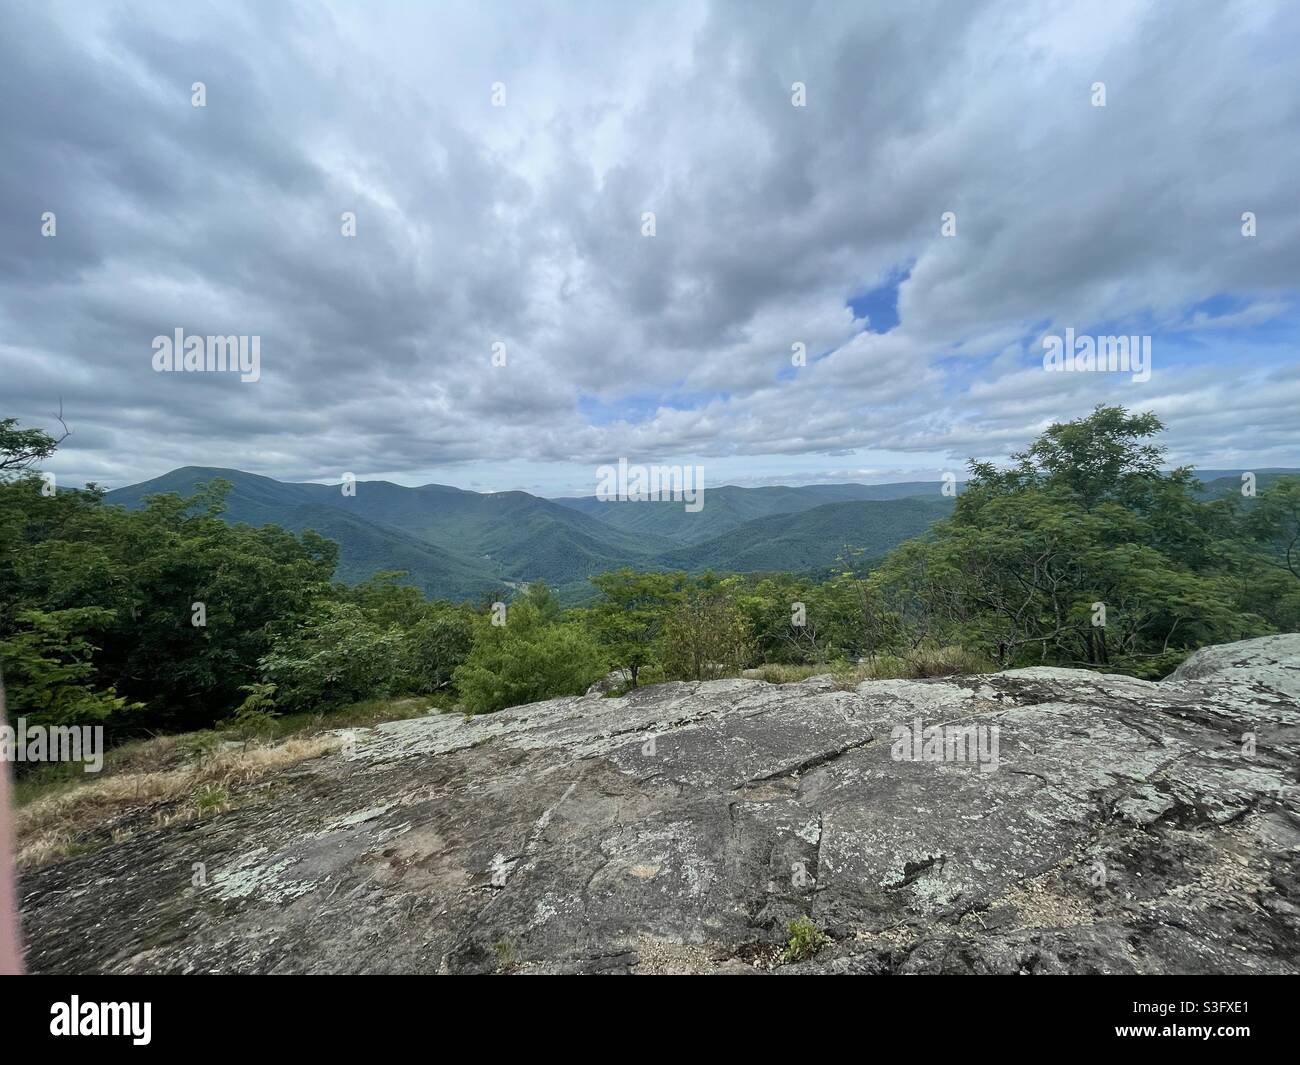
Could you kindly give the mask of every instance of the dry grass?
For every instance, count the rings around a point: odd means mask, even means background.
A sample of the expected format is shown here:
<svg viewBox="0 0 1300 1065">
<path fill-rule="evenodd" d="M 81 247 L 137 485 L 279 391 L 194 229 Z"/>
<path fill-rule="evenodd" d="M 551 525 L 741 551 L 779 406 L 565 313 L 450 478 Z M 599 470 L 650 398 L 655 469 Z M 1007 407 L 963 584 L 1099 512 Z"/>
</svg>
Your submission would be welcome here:
<svg viewBox="0 0 1300 1065">
<path fill-rule="evenodd" d="M 452 709 L 452 698 L 444 692 L 431 696 L 411 696 L 394 699 L 386 698 L 369 700 L 327 712 L 310 712 L 278 716 L 272 719 L 274 728 L 273 738 L 282 738 L 289 735 L 302 735 L 324 730 L 371 727 L 379 723 L 424 716 L 438 711 Z"/>
<path fill-rule="evenodd" d="M 875 679 L 913 679 L 993 672 L 996 667 L 983 657 L 956 645 L 923 645 L 903 655 L 878 655 L 870 661 L 851 663 L 842 660 L 831 662 L 809 664 L 765 663 L 742 671 L 740 676 L 777 685 L 798 683 L 815 676 L 832 675 L 838 688 L 850 690 L 863 681 Z M 661 682 L 664 678 L 647 669 L 642 671 L 641 687 Z M 631 685 L 625 685 L 606 693 L 611 696 L 624 695 Z"/>
<path fill-rule="evenodd" d="M 836 686 L 849 691 L 865 680 L 898 679 L 917 679 L 993 672 L 996 667 L 983 657 L 956 645 L 923 646 L 908 652 L 905 656 L 881 655 L 870 661 L 860 663 L 851 670 L 836 674 Z"/>
<path fill-rule="evenodd" d="M 830 674 L 845 667 L 845 663 L 825 664 L 797 664 L 765 663 L 755 668 L 745 670 L 741 676 L 761 680 L 771 684 L 786 684 L 799 682 L 814 676 Z"/>
<path fill-rule="evenodd" d="M 915 679 L 992 672 L 996 667 L 981 656 L 955 645 L 923 645 L 904 655 L 879 655 L 868 661 L 851 664 L 842 661 L 822 664 L 788 664 L 766 663 L 743 672 L 744 676 L 775 684 L 797 683 L 814 676 L 830 674 L 834 677 L 836 688 L 849 691 L 865 680 L 896 679 Z"/>
<path fill-rule="evenodd" d="M 342 745 L 337 737 L 314 736 L 289 739 L 283 743 L 222 749 L 177 768 L 159 770 L 139 767 L 169 763 L 184 749 L 184 737 L 164 737 L 142 742 L 108 775 L 102 775 L 27 803 L 16 812 L 16 827 L 19 844 L 18 864 L 22 868 L 36 867 L 58 857 L 79 853 L 90 846 L 87 834 L 131 812 L 166 803 L 182 802 L 180 808 L 156 813 L 155 825 L 197 818 L 229 808 L 232 789 L 276 773 L 286 767 L 330 752 Z M 125 838 L 131 833 L 126 828 L 113 829 L 114 838 Z"/>
<path fill-rule="evenodd" d="M 422 716 L 446 709 L 450 701 L 442 696 L 370 700 L 327 713 L 311 712 L 272 717 L 267 735 L 245 738 L 237 730 L 213 729 L 132 740 L 105 750 L 103 768 L 97 776 L 101 779 L 126 773 L 152 772 L 183 768 L 220 750 L 224 744 L 262 745 L 291 738 L 303 739 L 328 731 L 352 728 L 366 728 L 382 722 Z M 14 782 L 14 801 L 19 808 L 79 786 L 88 779 L 80 763 L 49 763 L 20 774 Z"/>
</svg>

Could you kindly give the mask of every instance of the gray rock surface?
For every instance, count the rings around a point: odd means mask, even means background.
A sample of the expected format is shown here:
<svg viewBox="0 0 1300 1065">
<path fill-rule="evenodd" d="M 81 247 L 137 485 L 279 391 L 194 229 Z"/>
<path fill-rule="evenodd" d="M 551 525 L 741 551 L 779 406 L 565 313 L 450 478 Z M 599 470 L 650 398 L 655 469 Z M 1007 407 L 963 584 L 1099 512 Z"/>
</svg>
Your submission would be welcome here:
<svg viewBox="0 0 1300 1065">
<path fill-rule="evenodd" d="M 516 972 L 1147 973 L 1292 973 L 1300 970 L 1300 787 L 1300 634 L 1204 649 L 1163 683 L 1049 667 L 930 681 L 873 681 L 844 692 L 826 676 L 783 687 L 745 679 L 654 686 L 615 700 L 594 695 L 548 701 L 471 720 L 448 714 L 359 730 L 347 749 L 235 794 L 235 808 L 202 821 L 149 831 L 29 874 L 22 885 L 29 967 L 36 972 Z M 998 760 L 900 760 L 913 749 L 893 732 L 917 722 L 969 729 Z M 779 963 L 789 921 L 807 914 L 833 941 L 808 962 Z M 204 863 L 207 885 L 194 887 L 195 863 Z"/>
</svg>

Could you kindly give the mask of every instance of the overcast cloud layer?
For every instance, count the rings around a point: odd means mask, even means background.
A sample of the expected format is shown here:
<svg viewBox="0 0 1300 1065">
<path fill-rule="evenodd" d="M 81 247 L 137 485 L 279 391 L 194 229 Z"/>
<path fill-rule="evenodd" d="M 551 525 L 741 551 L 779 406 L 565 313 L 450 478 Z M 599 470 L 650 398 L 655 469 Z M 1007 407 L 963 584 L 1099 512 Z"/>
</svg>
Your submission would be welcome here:
<svg viewBox="0 0 1300 1065">
<path fill-rule="evenodd" d="M 1165 417 L 1172 460 L 1214 467 L 1300 465 L 1300 210 L 1300 7 L 1272 3 L 632 4 L 47 4 L 6 4 L 0 43 L 0 413 L 49 428 L 60 399 L 74 433 L 51 468 L 68 480 L 125 485 L 185 464 L 232 466 L 287 479 L 377 478 L 556 494 L 591 494 L 599 462 L 702 462 L 709 484 L 932 478 L 972 457 L 1000 459 L 1047 426 L 1109 401 Z M 1065 330 L 1152 335 L 1152 376 L 1044 373 L 1041 338 Z M 259 334 L 262 378 L 153 372 L 151 339 L 180 328 L 191 334 Z M 206 84 L 207 107 L 192 107 L 192 83 Z M 340 234 L 344 211 L 356 212 L 356 237 Z M 57 236 L 41 235 L 42 213 L 55 212 Z M 493 343 L 506 344 L 507 366 L 490 365 Z M 793 343 L 807 345 L 808 365 L 791 365 Z M 943 212 L 956 213 L 956 236 L 941 235 Z M 806 107 L 792 106 L 792 83 L 806 84 Z M 1243 236 L 1242 213 L 1254 212 L 1258 235 Z M 641 235 L 645 211 L 655 212 L 656 235 Z"/>
</svg>

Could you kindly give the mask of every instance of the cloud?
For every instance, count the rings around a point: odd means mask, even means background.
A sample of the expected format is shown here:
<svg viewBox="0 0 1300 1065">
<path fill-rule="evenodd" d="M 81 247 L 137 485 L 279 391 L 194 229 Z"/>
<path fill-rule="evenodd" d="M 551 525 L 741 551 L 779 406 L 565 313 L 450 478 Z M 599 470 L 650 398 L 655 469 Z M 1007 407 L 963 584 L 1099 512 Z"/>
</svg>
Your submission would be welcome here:
<svg viewBox="0 0 1300 1065">
<path fill-rule="evenodd" d="M 1300 168 L 1294 61 L 1300 18 L 1289 5 L 1007 4 L 682 4 L 447 7 L 213 4 L 209 6 L 20 4 L 1 42 L 0 192 L 0 413 L 45 425 L 60 399 L 75 431 L 53 468 L 66 478 L 125 484 L 183 464 L 230 465 L 292 479 L 382 475 L 496 487 L 579 488 L 602 460 L 707 461 L 756 482 L 788 471 L 809 481 L 834 476 L 836 453 L 855 452 L 862 470 L 936 469 L 1017 449 L 1049 423 L 1116 401 L 1166 416 L 1172 453 L 1189 462 L 1300 464 L 1294 371 L 1300 234 L 1292 177 Z M 1039 336 L 1064 329 L 1154 335 L 1153 379 L 1042 373 Z M 194 333 L 261 336 L 262 379 L 152 372 L 150 341 L 179 327 Z M 897 326 L 866 333 L 850 302 L 897 282 Z M 44 211 L 57 214 L 57 237 L 40 235 Z M 193 82 L 205 82 L 207 107 L 191 107 Z M 356 237 L 341 235 L 342 212 L 356 213 Z M 792 83 L 806 85 L 807 107 L 791 106 Z M 940 235 L 943 212 L 956 214 L 956 236 Z M 1257 236 L 1242 236 L 1244 211 L 1257 215 Z M 1093 107 L 1093 83 L 1105 83 L 1106 107 Z M 492 107 L 492 85 L 505 85 L 506 107 Z M 794 343 L 806 346 L 807 365 L 791 365 Z"/>
</svg>

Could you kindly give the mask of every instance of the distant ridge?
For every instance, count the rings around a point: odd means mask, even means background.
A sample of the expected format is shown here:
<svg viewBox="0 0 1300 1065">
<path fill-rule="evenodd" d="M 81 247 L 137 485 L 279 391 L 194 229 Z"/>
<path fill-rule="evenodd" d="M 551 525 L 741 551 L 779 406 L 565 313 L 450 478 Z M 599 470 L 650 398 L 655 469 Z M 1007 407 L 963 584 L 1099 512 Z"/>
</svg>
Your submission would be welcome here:
<svg viewBox="0 0 1300 1065">
<path fill-rule="evenodd" d="M 224 519 L 256 526 L 275 524 L 298 533 L 310 528 L 341 545 L 337 578 L 352 584 L 384 570 L 407 570 L 409 582 L 432 596 L 464 601 L 507 595 L 510 587 L 541 578 L 571 602 L 591 597 L 590 575 L 621 567 L 748 572 L 825 570 L 847 552 L 861 552 L 866 559 L 882 555 L 951 512 L 953 500 L 942 495 L 940 480 L 878 485 L 846 484 L 707 488 L 704 509 L 691 514 L 680 502 L 603 502 L 593 497 L 547 499 L 518 491 L 483 493 L 437 484 L 408 487 L 385 481 L 357 481 L 355 496 L 345 496 L 338 485 L 286 482 L 233 469 L 186 466 L 150 480 L 107 493 L 108 503 L 138 508 L 146 495 L 171 492 L 188 497 L 201 485 L 221 477 L 232 484 Z M 1203 470 L 1207 498 L 1240 489 L 1240 470 Z M 1271 468 L 1255 470 L 1259 487 L 1295 470 Z"/>
<path fill-rule="evenodd" d="M 753 519 L 779 514 L 801 512 L 826 503 L 909 498 L 941 498 L 941 480 L 879 485 L 866 485 L 853 483 L 800 486 L 766 486 L 749 488 L 727 485 L 706 489 L 706 506 L 697 514 L 686 513 L 682 505 L 674 502 L 644 502 L 632 507 L 620 502 L 601 501 L 595 497 L 560 498 L 556 502 L 593 516 L 610 525 L 640 533 L 667 537 L 679 544 L 701 543 Z"/>
</svg>

